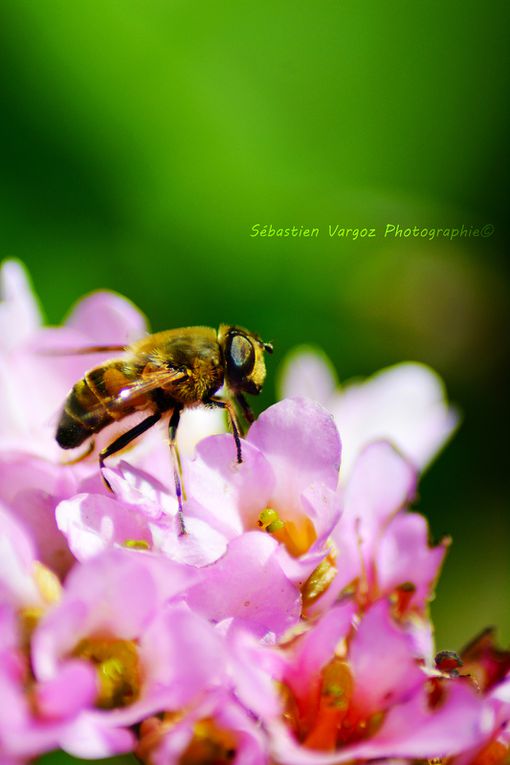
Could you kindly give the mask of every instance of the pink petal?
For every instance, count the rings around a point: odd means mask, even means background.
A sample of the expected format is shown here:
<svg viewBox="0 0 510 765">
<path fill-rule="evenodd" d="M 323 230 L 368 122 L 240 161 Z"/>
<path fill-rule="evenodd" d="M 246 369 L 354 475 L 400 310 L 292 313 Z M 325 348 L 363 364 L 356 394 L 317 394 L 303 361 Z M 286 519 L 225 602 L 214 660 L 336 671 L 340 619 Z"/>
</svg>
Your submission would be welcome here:
<svg viewBox="0 0 510 765">
<path fill-rule="evenodd" d="M 40 715 L 49 720 L 54 719 L 65 720 L 74 717 L 84 708 L 93 706 L 97 697 L 98 690 L 95 670 L 84 662 L 75 660 L 70 660 L 64 663 L 58 675 L 54 678 L 38 685 L 36 689 L 37 704 Z"/>
<path fill-rule="evenodd" d="M 7 653 L 17 649 L 19 641 L 19 628 L 17 608 L 17 604 L 7 604 L 2 595 L 2 601 L 0 604 L 0 656 L 6 657 Z"/>
<path fill-rule="evenodd" d="M 106 711 L 98 710 L 93 714 L 98 728 L 106 725 L 110 727 L 129 726 L 164 709 L 181 709 L 198 701 L 212 690 L 228 683 L 225 646 L 222 637 L 207 620 L 192 612 L 183 602 L 162 607 L 139 640 L 139 656 L 143 670 L 144 680 L 140 697 L 130 705 Z"/>
<path fill-rule="evenodd" d="M 150 522 L 149 526 L 152 536 L 153 549 L 161 552 L 174 561 L 200 567 L 210 564 L 222 557 L 226 553 L 228 541 L 226 537 L 210 525 L 198 518 L 188 517 L 185 513 L 185 524 L 186 532 L 185 536 L 179 536 L 174 523 L 170 528 L 162 523 Z"/>
<path fill-rule="evenodd" d="M 419 758 L 450 757 L 483 741 L 486 731 L 490 726 L 490 716 L 485 713 L 482 701 L 467 684 L 460 682 L 450 682 L 446 699 L 438 709 L 429 710 L 424 692 L 417 694 L 407 702 L 390 710 L 381 728 L 372 740 L 355 748 L 356 757 L 368 758 L 387 755 Z"/>
<path fill-rule="evenodd" d="M 312 573 L 323 560 L 326 556 L 328 551 L 323 548 L 315 549 L 315 545 L 307 552 L 301 555 L 297 558 L 290 554 L 284 545 L 280 545 L 277 551 L 276 555 L 280 565 L 285 575 L 294 585 L 300 589 Z"/>
<path fill-rule="evenodd" d="M 178 765 L 182 760 L 182 756 L 192 740 L 196 723 L 204 719 L 212 719 L 220 729 L 230 732 L 235 742 L 235 753 L 231 761 L 233 765 L 267 765 L 267 747 L 265 736 L 255 722 L 229 694 L 219 692 L 214 695 L 210 695 L 200 704 L 192 710 L 166 733 L 155 751 L 151 752 L 151 762 L 155 765 Z"/>
<path fill-rule="evenodd" d="M 388 594 L 397 587 L 409 581 L 417 588 L 410 601 L 410 607 L 424 608 L 431 595 L 433 585 L 439 573 L 447 548 L 445 543 L 431 549 L 428 544 L 428 529 L 426 519 L 417 513 L 399 513 L 390 523 L 380 543 L 376 558 L 376 564 L 379 587 L 383 593 Z"/>
<path fill-rule="evenodd" d="M 412 692 L 425 682 L 425 675 L 418 666 L 414 654 L 412 640 L 396 624 L 391 618 L 389 604 L 385 601 L 379 601 L 366 613 L 352 639 L 349 651 L 349 660 L 354 676 L 354 691 L 352 704 L 365 718 L 376 712 L 383 711 L 396 702 L 404 700 Z"/>
<path fill-rule="evenodd" d="M 224 641 L 206 619 L 190 610 L 183 602 L 169 606 L 160 612 L 142 638 L 140 646 L 140 656 L 143 663 L 146 683 L 150 687 L 165 688 L 165 703 L 168 708 L 182 708 L 196 699 L 208 689 L 226 682 L 226 662 L 227 656 Z"/>
<path fill-rule="evenodd" d="M 387 442 L 378 442 L 366 447 L 357 460 L 344 492 L 344 513 L 346 517 L 359 520 L 365 532 L 372 536 L 402 507 L 414 497 L 416 482 L 416 473 L 410 464 L 405 460 Z"/>
<path fill-rule="evenodd" d="M 131 731 L 120 728 L 112 728 L 105 724 L 101 725 L 93 713 L 84 713 L 71 725 L 67 727 L 64 733 L 60 736 L 59 743 L 62 749 L 75 757 L 87 759 L 96 759 L 109 757 L 131 751 L 134 747 L 136 742 L 135 736 Z"/>
<path fill-rule="evenodd" d="M 450 757 L 479 744 L 483 741 L 491 721 L 484 712 L 482 699 L 477 697 L 471 689 L 462 683 L 452 683 L 446 699 L 438 709 L 429 710 L 424 692 L 417 693 L 408 702 L 399 705 L 390 710 L 380 730 L 371 738 L 365 742 L 346 747 L 336 752 L 323 753 L 300 746 L 290 735 L 281 723 L 271 723 L 272 744 L 271 751 L 276 761 L 286 765 L 334 765 L 338 763 L 363 761 L 381 758 L 386 762 L 387 758 L 422 759 L 431 759 L 435 757 Z"/>
<path fill-rule="evenodd" d="M 203 439 L 213 435 L 223 434 L 227 429 L 226 420 L 224 412 L 218 409 L 210 409 L 203 407 L 197 407 L 197 408 L 184 410 L 181 416 L 177 437 L 177 446 L 181 457 L 192 457 L 197 446 Z"/>
<path fill-rule="evenodd" d="M 195 459 L 185 460 L 183 466 L 185 487 L 192 504 L 194 513 L 201 512 L 197 505 L 202 508 L 202 518 L 212 524 L 220 531 L 230 536 L 241 533 L 244 528 L 256 528 L 257 519 L 261 511 L 266 508 L 274 486 L 274 475 L 265 458 L 258 449 L 248 442 L 243 442 L 243 463 L 237 464 L 235 457 L 235 447 L 232 435 L 227 434 L 208 438 L 198 444 Z"/>
<path fill-rule="evenodd" d="M 458 416 L 453 409 L 448 407 L 443 383 L 437 374 L 426 365 L 415 363 L 403 363 L 383 370 L 364 382 L 349 385 L 330 403 L 345 446 L 343 457 L 343 467 L 342 480 L 345 480 L 353 465 L 357 456 L 368 443 L 378 440 L 389 440 L 421 470 L 428 464 L 453 433 L 458 423 Z"/>
<path fill-rule="evenodd" d="M 290 686 L 296 697 L 301 698 L 308 694 L 319 679 L 322 668 L 334 657 L 336 648 L 341 639 L 346 637 L 351 628 L 353 618 L 355 614 L 355 603 L 347 602 L 340 605 L 335 606 L 327 613 L 307 632 L 302 635 L 297 641 L 284 675 L 285 682 Z"/>
<path fill-rule="evenodd" d="M 127 299 L 113 292 L 98 291 L 84 298 L 76 305 L 68 319 L 66 325 L 81 332 L 93 342 L 99 344 L 120 344 L 127 345 L 143 337 L 146 331 L 146 319 L 136 307 Z"/>
<path fill-rule="evenodd" d="M 276 541 L 262 532 L 248 532 L 230 541 L 226 555 L 211 566 L 200 569 L 203 577 L 202 582 L 189 592 L 188 601 L 190 607 L 213 621 L 218 622 L 230 617 L 235 617 L 247 623 L 261 634 L 268 632 L 280 634 L 299 619 L 300 609 L 300 594 L 284 574 L 275 555 L 278 545 Z"/>
<path fill-rule="evenodd" d="M 338 493 L 325 485 L 320 483 L 313 483 L 301 494 L 301 503 L 305 513 L 312 522 L 314 526 L 317 536 L 316 541 L 313 546 L 314 550 L 322 547 L 332 532 L 340 517 L 341 511 L 341 502 Z"/>
<path fill-rule="evenodd" d="M 297 397 L 305 397 L 316 401 L 327 407 L 334 393 L 337 384 L 336 379 L 336 374 L 327 356 L 322 352 L 306 346 L 298 346 L 285 359 L 280 381 L 280 388 L 282 392 L 282 398 Z"/>
<path fill-rule="evenodd" d="M 23 680 L 9 677 L 5 666 L 0 665 L 0 697 L 2 701 L 2 713 L 0 717 L 0 739 L 2 747 L 0 757 L 5 756 L 16 758 L 18 765 L 47 751 L 58 747 L 58 737 L 64 726 L 60 723 L 43 723 L 34 717 L 27 700 Z"/>
<path fill-rule="evenodd" d="M 148 518 L 159 518 L 164 513 L 175 514 L 177 510 L 177 500 L 162 483 L 149 473 L 136 467 L 122 459 L 115 468 L 108 468 L 104 470 L 104 475 L 112 487 L 117 501 L 135 507 L 139 507 Z M 168 470 L 169 478 L 171 473 L 170 462 L 170 455 L 168 455 Z"/>
<path fill-rule="evenodd" d="M 34 541 L 36 558 L 60 575 L 65 575 L 73 561 L 64 537 L 58 528 L 55 519 L 55 508 L 60 500 L 75 493 L 77 483 L 73 472 L 42 459 L 25 454 L 7 452 L 0 455 L 0 500 L 4 501 L 10 511 L 23 525 Z"/>
<path fill-rule="evenodd" d="M 404 459 L 387 442 L 379 442 L 367 446 L 357 460 L 346 486 L 340 489 L 343 511 L 339 521 L 331 535 L 337 551 L 337 559 L 342 562 L 331 585 L 311 608 L 312 613 L 322 612 L 332 604 L 343 589 L 358 577 L 368 577 L 371 586 L 376 583 L 372 581 L 374 563 L 380 538 L 392 517 L 415 495 L 416 475 L 411 465 Z"/>
<path fill-rule="evenodd" d="M 0 507 L 0 597 L 3 603 L 8 604 L 15 608 L 40 604 L 41 598 L 33 578 L 33 566 L 35 558 L 35 551 L 30 538 L 26 533 L 22 525 L 17 522 L 6 510 Z"/>
<path fill-rule="evenodd" d="M 56 508 L 56 518 L 58 527 L 66 537 L 71 551 L 79 561 L 84 561 L 115 544 L 122 545 L 129 540 L 146 541 L 150 547 L 151 539 L 146 517 L 138 511 L 131 509 L 112 497 L 95 494 L 77 494 L 71 499 L 62 501 Z"/>
<path fill-rule="evenodd" d="M 47 680 L 54 676 L 61 658 L 69 654 L 82 638 L 99 633 L 111 634 L 121 639 L 131 640 L 141 635 L 164 602 L 190 587 L 198 580 L 197 570 L 173 562 L 163 557 L 140 551 L 111 549 L 73 568 L 67 579 L 65 591 L 61 602 L 44 616 L 35 631 L 32 642 L 32 657 L 35 672 L 40 680 Z"/>
<path fill-rule="evenodd" d="M 281 545 L 277 553 L 280 564 L 286 576 L 299 587 L 303 585 L 315 569 L 327 555 L 329 550 L 326 544 L 339 518 L 341 505 L 338 493 L 331 490 L 323 484 L 317 483 L 309 486 L 301 495 L 301 503 L 303 514 L 311 520 L 314 526 L 317 537 L 307 551 L 296 557 L 290 554 L 285 546 Z"/>
<path fill-rule="evenodd" d="M 236 756 L 233 765 L 268 765 L 267 742 L 265 733 L 249 714 L 231 697 L 218 705 L 216 719 L 220 727 L 233 733 L 237 741 Z"/>
<path fill-rule="evenodd" d="M 240 623 L 232 620 L 227 631 L 226 640 L 231 674 L 235 679 L 235 692 L 237 697 L 246 708 L 263 720 L 279 716 L 282 712 L 282 701 L 275 682 L 282 679 L 285 667 L 283 655 L 272 649 L 271 645 L 263 644 L 254 634 L 250 632 Z"/>
<path fill-rule="evenodd" d="M 41 320 L 39 308 L 34 297 L 26 271 L 21 263 L 16 260 L 5 260 L 0 269 L 0 350 L 8 351 L 18 346 L 26 341 L 39 325 Z"/>
<path fill-rule="evenodd" d="M 338 432 L 331 416 L 321 405 L 307 399 L 294 398 L 282 401 L 264 411 L 250 429 L 248 441 L 259 448 L 271 465 L 276 477 L 276 485 L 273 490 L 270 505 L 289 514 L 302 515 L 301 495 L 312 483 L 322 483 L 331 490 L 337 487 L 341 448 Z"/>
</svg>

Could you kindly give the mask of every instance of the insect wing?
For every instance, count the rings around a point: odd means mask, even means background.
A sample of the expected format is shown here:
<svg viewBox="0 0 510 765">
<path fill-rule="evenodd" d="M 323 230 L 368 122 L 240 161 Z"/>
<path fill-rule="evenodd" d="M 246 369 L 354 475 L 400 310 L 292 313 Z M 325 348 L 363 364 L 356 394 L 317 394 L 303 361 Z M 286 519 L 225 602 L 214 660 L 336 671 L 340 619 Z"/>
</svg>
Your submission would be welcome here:
<svg viewBox="0 0 510 765">
<path fill-rule="evenodd" d="M 107 409 L 110 413 L 128 411 L 134 408 L 146 408 L 148 403 L 145 397 L 149 393 L 161 387 L 166 387 L 187 377 L 186 372 L 176 369 L 157 369 L 146 373 L 131 381 L 120 378 L 117 390 L 109 395 L 102 395 L 95 406 L 89 407 L 84 415 L 84 419 L 92 419 L 98 409 Z"/>
<path fill-rule="evenodd" d="M 58 348 L 54 347 L 50 348 L 40 348 L 36 350 L 37 355 L 59 357 L 72 356 L 90 354 L 126 351 L 128 347 L 121 345 L 96 345 L 94 346 L 85 346 L 77 348 Z"/>
<path fill-rule="evenodd" d="M 159 369 L 147 373 L 137 380 L 131 382 L 124 385 L 116 396 L 112 397 L 120 406 L 128 405 L 130 406 L 134 405 L 137 398 L 142 397 L 148 393 L 159 388 L 164 387 L 182 380 L 187 376 L 184 371 L 176 369 Z"/>
</svg>

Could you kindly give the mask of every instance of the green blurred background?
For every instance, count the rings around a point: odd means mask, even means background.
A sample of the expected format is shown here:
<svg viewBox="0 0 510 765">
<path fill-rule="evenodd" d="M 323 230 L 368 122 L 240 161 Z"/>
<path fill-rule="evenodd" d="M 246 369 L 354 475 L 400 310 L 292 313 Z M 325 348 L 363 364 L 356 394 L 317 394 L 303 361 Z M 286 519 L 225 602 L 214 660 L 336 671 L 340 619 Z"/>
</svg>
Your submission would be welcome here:
<svg viewBox="0 0 510 765">
<path fill-rule="evenodd" d="M 274 340 L 277 349 L 263 405 L 275 398 L 275 370 L 288 348 L 307 341 L 323 346 L 344 380 L 404 359 L 419 359 L 438 369 L 465 418 L 460 432 L 423 480 L 419 506 L 430 518 L 434 538 L 450 532 L 454 539 L 433 607 L 439 647 L 457 649 L 484 625 L 498 624 L 502 640 L 510 639 L 507 393 L 506 358 L 508 295 L 504 257 L 508 203 L 508 65 L 510 6 L 507 1 L 385 0 L 184 2 L 179 0 L 2 0 L 0 14 L 1 145 L 0 212 L 0 257 L 15 256 L 27 263 L 49 321 L 57 323 L 82 293 L 105 286 L 126 294 L 146 312 L 154 329 L 193 324 L 241 323 Z M 329 239 L 328 224 L 353 227 L 426 226 L 494 225 L 492 238 L 445 240 Z M 320 226 L 319 239 L 250 239 L 252 224 Z"/>
</svg>

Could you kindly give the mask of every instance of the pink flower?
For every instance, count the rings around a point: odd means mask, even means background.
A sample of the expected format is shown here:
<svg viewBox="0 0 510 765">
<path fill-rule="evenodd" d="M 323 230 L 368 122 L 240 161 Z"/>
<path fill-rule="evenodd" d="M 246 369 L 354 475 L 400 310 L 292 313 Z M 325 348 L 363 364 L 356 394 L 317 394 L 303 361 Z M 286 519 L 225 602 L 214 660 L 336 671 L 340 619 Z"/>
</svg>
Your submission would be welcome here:
<svg viewBox="0 0 510 765">
<path fill-rule="evenodd" d="M 55 519 L 55 509 L 60 500 L 73 495 L 78 489 L 77 471 L 73 468 L 65 469 L 42 458 L 19 452 L 0 450 L 0 500 L 6 509 L 24 528 L 26 533 L 31 539 L 34 546 L 34 554 L 38 560 L 60 575 L 64 575 L 74 561 L 66 540 L 57 527 Z"/>
<path fill-rule="evenodd" d="M 116 493 L 111 495 L 84 493 L 62 502 L 57 509 L 57 520 L 77 558 L 84 561 L 113 546 L 120 547 L 132 546 L 150 550 L 177 561 L 199 567 L 196 583 L 188 592 L 187 601 L 195 611 L 215 622 L 234 617 L 246 622 L 263 635 L 267 632 L 280 634 L 299 619 L 301 604 L 300 591 L 289 579 L 281 566 L 277 541 L 258 531 L 243 533 L 229 540 L 200 518 L 191 517 L 186 520 L 187 534 L 179 537 L 175 519 L 177 507 L 175 497 L 167 493 L 159 482 L 122 462 L 118 469 L 108 471 L 108 477 Z M 232 570 L 237 572 L 236 582 L 232 582 Z"/>
<path fill-rule="evenodd" d="M 60 586 L 56 577 L 35 559 L 33 545 L 22 527 L 8 513 L 0 512 L 0 697 L 2 704 L 0 719 L 0 750 L 14 759 L 32 758 L 41 752 L 57 747 L 60 737 L 84 705 L 91 703 L 96 695 L 95 679 L 90 669 L 75 661 L 67 661 L 58 680 L 38 683 L 33 676 L 27 648 L 37 621 L 45 614 L 60 597 Z"/>
<path fill-rule="evenodd" d="M 403 453 L 420 471 L 426 467 L 455 431 L 459 418 L 457 412 L 447 404 L 444 386 L 438 375 L 426 365 L 408 362 L 384 369 L 365 381 L 351 383 L 342 388 L 338 387 L 332 366 L 323 355 L 311 349 L 299 349 L 288 359 L 282 379 L 281 387 L 283 396 L 305 395 L 320 402 L 331 411 L 342 436 L 343 447 L 341 480 L 345 481 L 353 468 L 356 458 L 366 445 L 374 441 L 387 440 Z"/>
<path fill-rule="evenodd" d="M 31 657 L 35 678 L 38 682 L 60 688 L 67 687 L 64 679 L 70 659 L 79 660 L 96 678 L 96 693 L 60 739 L 60 745 L 77 756 L 100 757 L 131 749 L 133 737 L 124 727 L 159 709 L 164 690 L 163 667 L 155 664 L 158 623 L 166 630 L 165 604 L 192 585 L 196 578 L 194 570 L 160 557 L 152 556 L 142 552 L 114 550 L 96 557 L 93 561 L 75 567 L 68 577 L 61 601 L 41 618 L 33 634 Z"/>
<path fill-rule="evenodd" d="M 415 499 L 418 474 L 454 430 L 457 417 L 445 403 L 441 382 L 428 368 L 414 364 L 399 365 L 339 394 L 327 363 L 308 353 L 293 360 L 285 376 L 287 390 L 317 398 L 327 406 L 300 395 L 282 400 L 261 414 L 242 443 L 243 463 L 237 463 L 232 434 L 220 433 L 201 440 L 203 421 L 180 429 L 187 534 L 178 534 L 176 497 L 167 444 L 161 433 L 149 433 L 125 459 L 110 462 L 104 471 L 113 493 L 102 482 L 95 457 L 67 467 L 54 441 L 54 422 L 69 387 L 104 356 L 46 356 L 39 351 L 128 342 L 145 332 L 144 318 L 128 301 L 111 293 L 96 293 L 79 302 L 64 327 L 44 330 L 22 266 L 10 261 L 0 270 L 0 395 L 7 404 L 0 415 L 0 762 L 19 765 L 57 747 L 79 757 L 96 758 L 132 751 L 151 764 L 230 762 L 240 765 L 328 765 L 371 761 L 399 765 L 441 757 L 455 765 L 503 763 L 510 748 L 510 657 L 485 634 L 458 657 L 450 652 L 435 655 L 427 606 L 446 552 L 446 542 L 429 547 L 426 519 L 409 509 Z M 98 440 L 111 441 L 108 430 Z"/>
<path fill-rule="evenodd" d="M 202 518 L 230 539 L 248 529 L 263 529 L 283 544 L 280 553 L 282 564 L 291 579 L 302 584 L 327 553 L 325 542 L 339 517 L 340 505 L 336 490 L 341 450 L 339 436 L 331 417 L 323 407 L 305 399 L 287 399 L 267 409 L 252 426 L 243 447 L 243 464 L 235 464 L 232 440 L 227 436 L 212 437 L 200 442 L 194 459 L 183 461 L 184 478 L 189 498 L 187 511 L 190 515 Z"/>
<path fill-rule="evenodd" d="M 268 761 L 268 752 L 267 739 L 263 731 L 254 718 L 238 703 L 233 695 L 223 691 L 209 694 L 194 707 L 185 711 L 183 715 L 168 713 L 162 719 L 152 718 L 145 720 L 141 727 L 141 734 L 137 752 L 142 761 L 149 761 L 155 765 L 178 765 L 183 762 L 203 763 L 210 762 L 243 765 L 266 765 Z"/>
<path fill-rule="evenodd" d="M 482 742 L 490 724 L 483 702 L 463 680 L 434 677 L 423 667 L 412 640 L 400 624 L 392 619 L 387 601 L 380 601 L 367 611 L 357 626 L 352 629 L 353 605 L 348 602 L 333 608 L 313 627 L 288 645 L 285 654 L 286 667 L 282 680 L 288 691 L 283 715 L 286 725 L 275 719 L 266 721 L 272 738 L 271 751 L 278 762 L 293 765 L 326 765 L 338 762 L 358 762 L 367 759 L 403 757 L 424 759 L 455 754 Z"/>
<path fill-rule="evenodd" d="M 392 596 L 398 600 L 400 613 L 412 612 L 423 615 L 447 549 L 447 540 L 436 547 L 429 548 L 427 524 L 423 516 L 408 511 L 407 506 L 414 497 L 416 484 L 416 470 L 386 442 L 370 444 L 358 457 L 347 482 L 340 490 L 342 515 L 330 537 L 330 563 L 324 574 L 327 578 L 321 592 L 319 580 L 316 586 L 316 596 L 309 604 L 308 613 L 322 612 L 331 606 L 346 588 L 353 588 L 361 607 L 383 596 Z"/>
</svg>

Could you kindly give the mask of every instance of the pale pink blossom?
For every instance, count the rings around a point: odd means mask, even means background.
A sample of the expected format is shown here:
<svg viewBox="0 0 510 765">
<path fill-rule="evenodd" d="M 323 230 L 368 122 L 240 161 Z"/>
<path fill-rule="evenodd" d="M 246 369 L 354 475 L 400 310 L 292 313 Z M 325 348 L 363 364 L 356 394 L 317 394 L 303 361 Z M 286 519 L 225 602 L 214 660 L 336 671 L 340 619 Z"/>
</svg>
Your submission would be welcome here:
<svg viewBox="0 0 510 765">
<path fill-rule="evenodd" d="M 342 436 L 343 448 L 341 481 L 347 480 L 357 457 L 366 445 L 374 441 L 387 440 L 403 453 L 419 470 L 423 470 L 434 458 L 458 426 L 459 414 L 447 403 L 444 385 L 439 376 L 428 366 L 413 362 L 402 363 L 383 369 L 364 381 L 354 381 L 339 387 L 330 363 L 323 355 L 312 349 L 303 348 L 294 352 L 287 361 L 281 381 L 282 396 L 306 395 L 318 401 L 331 411 Z"/>
</svg>

